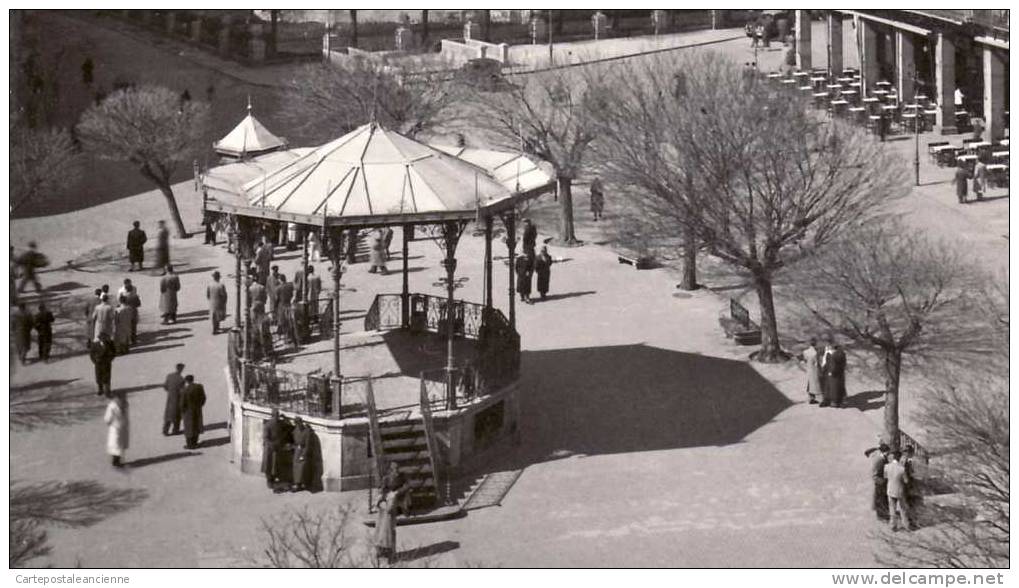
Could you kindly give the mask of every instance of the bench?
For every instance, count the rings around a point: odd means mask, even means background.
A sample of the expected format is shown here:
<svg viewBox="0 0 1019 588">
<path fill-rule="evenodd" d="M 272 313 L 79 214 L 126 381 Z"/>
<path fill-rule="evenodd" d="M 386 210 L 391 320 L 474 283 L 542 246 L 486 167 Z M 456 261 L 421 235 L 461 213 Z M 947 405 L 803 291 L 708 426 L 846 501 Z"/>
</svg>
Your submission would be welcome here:
<svg viewBox="0 0 1019 588">
<path fill-rule="evenodd" d="M 621 254 L 617 254 L 618 263 L 632 265 L 636 270 L 654 269 L 656 265 L 653 258 L 649 256 L 637 256 L 637 257 Z"/>
<path fill-rule="evenodd" d="M 720 317 L 720 323 L 725 333 L 727 338 L 732 338 L 738 345 L 759 345 L 761 342 L 761 334 L 760 327 L 750 319 L 750 315 L 747 309 L 734 299 L 730 299 L 730 308 L 728 317 L 724 316 Z"/>
</svg>

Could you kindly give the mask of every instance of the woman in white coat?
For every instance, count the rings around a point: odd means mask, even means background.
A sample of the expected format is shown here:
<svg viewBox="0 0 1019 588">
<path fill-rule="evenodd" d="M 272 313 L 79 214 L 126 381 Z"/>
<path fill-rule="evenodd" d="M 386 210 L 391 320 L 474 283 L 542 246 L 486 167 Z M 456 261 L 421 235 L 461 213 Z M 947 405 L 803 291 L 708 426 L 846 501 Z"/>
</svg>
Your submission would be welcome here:
<svg viewBox="0 0 1019 588">
<path fill-rule="evenodd" d="M 104 417 L 104 421 L 107 425 L 107 452 L 112 458 L 112 466 L 119 468 L 124 466 L 122 459 L 129 444 L 129 413 L 126 395 L 123 391 L 118 391 L 111 394 Z"/>
<path fill-rule="evenodd" d="M 802 356 L 806 363 L 807 379 L 806 390 L 810 404 L 817 404 L 823 395 L 821 380 L 821 368 L 820 355 L 817 348 L 817 343 L 816 339 L 812 338 L 808 347 L 803 351 Z"/>
</svg>

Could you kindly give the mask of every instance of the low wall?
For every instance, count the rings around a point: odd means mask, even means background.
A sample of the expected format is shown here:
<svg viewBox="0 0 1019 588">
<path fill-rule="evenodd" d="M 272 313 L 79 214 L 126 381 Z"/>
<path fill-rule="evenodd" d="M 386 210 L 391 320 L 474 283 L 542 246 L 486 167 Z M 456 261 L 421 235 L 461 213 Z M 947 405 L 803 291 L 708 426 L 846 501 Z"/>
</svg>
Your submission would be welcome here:
<svg viewBox="0 0 1019 588">
<path fill-rule="evenodd" d="M 497 392 L 456 410 L 433 413 L 433 421 L 437 435 L 445 449 L 445 467 L 449 475 L 455 478 L 462 472 L 469 471 L 485 458 L 489 449 L 494 449 L 500 439 L 516 435 L 519 428 L 518 382 L 515 381 Z M 375 463 L 368 452 L 370 435 L 368 419 L 363 417 L 337 420 L 298 414 L 281 410 L 280 414 L 289 419 L 299 415 L 318 437 L 321 457 L 321 487 L 327 491 L 363 490 L 380 477 L 372 469 Z M 235 389 L 228 371 L 226 375 L 230 401 L 230 435 L 232 447 L 231 459 L 244 474 L 261 475 L 264 424 L 271 416 L 271 409 L 243 401 Z M 380 419 L 404 419 L 402 415 Z"/>
<path fill-rule="evenodd" d="M 461 66 L 469 60 L 483 58 L 493 59 L 505 64 L 509 62 L 509 46 L 505 44 L 495 44 L 475 39 L 442 39 L 441 44 L 441 54 L 444 60 L 456 67 Z"/>
</svg>

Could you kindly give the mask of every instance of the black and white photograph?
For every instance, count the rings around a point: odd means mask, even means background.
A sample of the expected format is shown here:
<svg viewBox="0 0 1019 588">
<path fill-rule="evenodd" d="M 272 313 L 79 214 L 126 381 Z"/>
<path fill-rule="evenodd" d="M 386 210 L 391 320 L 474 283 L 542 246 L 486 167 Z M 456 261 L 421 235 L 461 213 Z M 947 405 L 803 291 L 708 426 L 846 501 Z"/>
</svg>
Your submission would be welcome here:
<svg viewBox="0 0 1019 588">
<path fill-rule="evenodd" d="M 1009 314 L 1009 9 L 855 9 L 549 8 L 543 9 L 101 8 L 69 6 L 9 8 L 9 579 L 19 583 L 221 584 L 223 569 L 257 583 L 288 581 L 242 574 L 279 568 L 442 569 L 422 582 L 488 583 L 492 570 L 625 568 L 667 572 L 672 585 L 998 585 L 1014 579 L 1010 569 Z M 293 576 L 316 581 L 417 582 L 416 577 Z"/>
</svg>

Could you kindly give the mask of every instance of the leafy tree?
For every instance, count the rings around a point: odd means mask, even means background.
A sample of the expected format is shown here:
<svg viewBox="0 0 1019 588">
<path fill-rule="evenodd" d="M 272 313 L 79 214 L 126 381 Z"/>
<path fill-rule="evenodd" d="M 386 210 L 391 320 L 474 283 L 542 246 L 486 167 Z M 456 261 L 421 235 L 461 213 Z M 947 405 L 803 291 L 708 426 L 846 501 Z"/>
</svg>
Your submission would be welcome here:
<svg viewBox="0 0 1019 588">
<path fill-rule="evenodd" d="M 874 353 L 881 363 L 885 381 L 884 441 L 897 449 L 899 438 L 899 388 L 904 360 L 911 358 L 917 361 L 936 359 L 940 362 L 986 354 L 992 349 L 994 341 L 978 317 L 972 316 L 974 274 L 958 252 L 959 246 L 933 240 L 896 222 L 887 222 L 866 227 L 833 244 L 820 254 L 801 265 L 793 282 L 796 296 L 815 319 L 828 329 L 848 338 L 860 347 Z"/>
<path fill-rule="evenodd" d="M 178 237 L 185 238 L 187 234 L 172 189 L 172 176 L 180 165 L 190 163 L 201 142 L 209 118 L 209 106 L 205 103 L 192 100 L 183 101 L 173 90 L 157 86 L 143 86 L 122 89 L 112 93 L 101 102 L 84 113 L 78 127 L 78 133 L 85 146 L 102 158 L 129 162 L 136 165 L 141 174 L 155 184 L 165 197 Z"/>
<path fill-rule="evenodd" d="M 634 115 L 630 131 L 619 130 L 603 151 L 602 161 L 620 159 L 635 168 L 629 174 L 638 182 L 626 204 L 638 215 L 648 210 L 672 222 L 658 224 L 664 234 L 696 240 L 706 253 L 747 274 L 757 293 L 761 315 L 762 347 L 754 356 L 761 361 L 779 361 L 788 356 L 780 347 L 773 292 L 774 279 L 791 266 L 841 237 L 846 231 L 881 214 L 884 203 L 905 193 L 905 167 L 871 137 L 837 120 L 821 120 L 798 97 L 765 82 L 721 56 L 666 57 L 639 71 L 628 65 L 606 75 L 610 88 L 598 109 Z"/>
<path fill-rule="evenodd" d="M 422 132 L 441 125 L 454 117 L 452 107 L 456 99 L 453 84 L 434 73 L 412 70 L 401 73 L 388 66 L 365 60 L 351 60 L 340 64 L 312 64 L 298 70 L 285 91 L 281 115 L 291 125 L 318 141 L 329 140 L 364 124 L 373 118 L 385 127 L 412 137 Z"/>
<path fill-rule="evenodd" d="M 81 176 L 82 166 L 81 155 L 75 147 L 70 133 L 64 130 L 53 129 L 37 130 L 20 126 L 12 129 L 10 137 L 11 143 L 9 163 L 11 192 L 10 199 L 10 213 L 14 214 L 25 205 L 44 197 L 60 193 L 76 183 Z"/>
<path fill-rule="evenodd" d="M 555 70 L 548 72 L 531 75 L 501 92 L 493 93 L 473 89 L 471 96 L 472 118 L 480 128 L 487 132 L 492 143 L 510 151 L 521 150 L 551 164 L 556 172 L 561 211 L 560 216 L 559 239 L 564 244 L 576 243 L 573 212 L 572 184 L 581 171 L 587 151 L 594 139 L 593 103 L 598 97 L 600 89 L 595 83 L 595 78 L 578 74 L 568 70 Z"/>
</svg>

